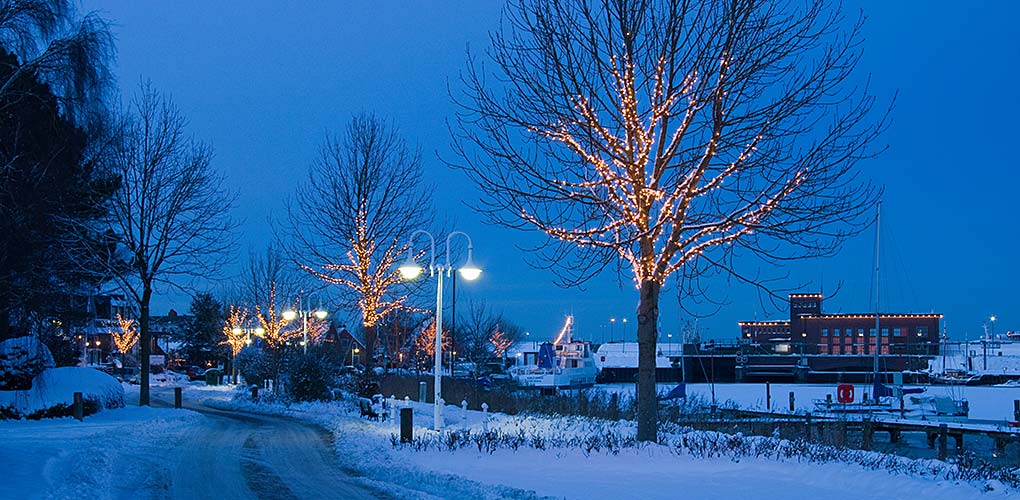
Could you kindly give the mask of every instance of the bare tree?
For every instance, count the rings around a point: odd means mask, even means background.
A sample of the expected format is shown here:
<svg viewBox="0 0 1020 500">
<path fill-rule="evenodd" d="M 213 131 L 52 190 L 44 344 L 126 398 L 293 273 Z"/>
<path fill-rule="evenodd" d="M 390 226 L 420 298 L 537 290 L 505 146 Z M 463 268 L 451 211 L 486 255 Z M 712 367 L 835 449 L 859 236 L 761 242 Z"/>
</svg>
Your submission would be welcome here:
<svg viewBox="0 0 1020 500">
<path fill-rule="evenodd" d="M 539 260 L 555 267 L 562 285 L 577 284 L 601 272 L 609 263 L 625 263 L 639 295 L 636 318 L 639 348 L 638 401 L 638 440 L 656 440 L 655 350 L 660 290 L 670 275 L 695 282 L 712 271 L 755 282 L 733 267 L 736 255 L 751 254 L 769 263 L 833 253 L 842 241 L 868 225 L 862 216 L 876 198 L 876 189 L 858 179 L 857 162 L 879 152 L 872 145 L 884 126 L 885 117 L 872 118 L 873 97 L 852 78 L 860 55 L 862 17 L 848 26 L 839 8 L 817 0 L 803 2 L 648 0 L 518 0 L 506 13 L 503 31 L 491 35 L 494 78 L 473 61 L 463 79 L 467 90 L 453 128 L 460 166 L 479 184 L 486 197 L 480 207 L 497 224 L 545 233 L 546 244 L 536 249 Z"/>
<path fill-rule="evenodd" d="M 459 328 L 454 341 L 459 350 L 467 359 L 473 362 L 484 362 L 493 356 L 501 358 L 505 353 L 506 349 L 520 338 L 522 332 L 520 328 L 511 322 L 501 313 L 496 313 L 484 302 L 471 301 L 468 306 L 468 311 L 465 318 L 459 324 L 464 326 Z"/>
<path fill-rule="evenodd" d="M 162 284 L 172 286 L 182 277 L 213 277 L 223 264 L 232 242 L 230 235 L 234 225 L 227 215 L 235 197 L 224 189 L 222 179 L 210 167 L 212 152 L 210 147 L 185 135 L 186 120 L 168 98 L 155 90 L 148 84 L 143 84 L 128 110 L 120 119 L 114 147 L 104 160 L 108 169 L 120 177 L 121 186 L 110 202 L 110 212 L 107 222 L 109 238 L 106 245 L 114 246 L 116 259 L 107 259 L 105 271 L 117 281 L 128 296 L 137 306 L 141 363 L 140 405 L 148 405 L 151 340 L 149 326 L 151 297 L 156 286 Z M 97 256 L 107 255 L 107 246 L 92 249 Z"/>
<path fill-rule="evenodd" d="M 20 65 L 5 78 L 0 78 L 0 101 L 12 102 L 10 94 L 19 92 L 14 83 L 25 73 L 30 73 L 47 83 L 69 113 L 81 123 L 102 116 L 103 98 L 111 86 L 112 78 L 108 64 L 114 53 L 114 44 L 107 22 L 94 12 L 79 17 L 74 8 L 75 2 L 68 0 L 0 0 L 0 53 L 6 51 L 19 57 Z"/>
<path fill-rule="evenodd" d="M 407 239 L 414 230 L 427 228 L 432 222 L 431 190 L 423 182 L 420 154 L 410 150 L 394 129 L 373 115 L 360 115 L 353 118 L 342 135 L 328 137 L 304 184 L 300 187 L 289 213 L 293 236 L 287 239 L 288 253 L 302 268 L 323 281 L 342 287 L 342 293 L 358 306 L 360 311 L 369 361 L 375 352 L 377 341 L 376 326 L 383 317 L 405 306 L 407 294 L 395 265 L 407 249 Z"/>
</svg>

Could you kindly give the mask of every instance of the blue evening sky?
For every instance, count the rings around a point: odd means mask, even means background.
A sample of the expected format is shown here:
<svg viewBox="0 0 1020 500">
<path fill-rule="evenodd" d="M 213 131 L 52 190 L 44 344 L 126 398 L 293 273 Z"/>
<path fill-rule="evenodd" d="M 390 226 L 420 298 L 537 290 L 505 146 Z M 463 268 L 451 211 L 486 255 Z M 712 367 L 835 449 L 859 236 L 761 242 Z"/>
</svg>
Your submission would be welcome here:
<svg viewBox="0 0 1020 500">
<path fill-rule="evenodd" d="M 131 2 L 116 0 L 85 0 L 85 8 L 100 10 L 114 23 L 119 53 L 117 73 L 123 93 L 132 94 L 143 77 L 170 94 L 190 121 L 189 132 L 215 146 L 215 164 L 241 196 L 234 215 L 243 220 L 236 259 L 243 262 L 250 247 L 260 251 L 271 238 L 270 220 L 282 222 L 282 204 L 306 172 L 327 130 L 340 130 L 355 112 L 371 111 L 391 120 L 410 143 L 421 147 L 428 178 L 437 186 L 437 211 L 474 238 L 475 260 L 485 269 L 482 280 L 458 287 L 458 305 L 480 300 L 503 312 L 538 338 L 554 335 L 566 313 L 575 314 L 577 335 L 597 340 L 610 335 L 610 317 L 634 316 L 637 296 L 626 273 L 619 279 L 611 272 L 579 289 L 558 289 L 547 272 L 529 268 L 513 244 L 535 241 L 525 234 L 485 224 L 463 204 L 478 199 L 478 189 L 460 173 L 448 170 L 436 157 L 449 155 L 451 142 L 444 122 L 455 110 L 446 93 L 465 64 L 466 46 L 480 52 L 487 45 L 487 32 L 498 27 L 502 1 L 318 1 L 314 2 L 226 1 Z M 883 138 L 890 150 L 878 159 L 861 165 L 866 176 L 884 187 L 882 309 L 891 312 L 944 312 L 951 338 L 975 337 L 991 315 L 997 315 L 996 330 L 1020 329 L 1020 269 L 1016 262 L 1020 239 L 1016 217 L 1016 121 L 1020 108 L 1015 92 L 1020 58 L 1020 1 L 974 2 L 851 0 L 844 3 L 849 12 L 862 8 L 869 17 L 860 76 L 871 75 L 873 91 L 886 103 L 898 92 L 892 126 Z M 828 312 L 870 311 L 874 231 L 870 231 L 849 242 L 836 258 L 795 263 L 781 270 L 762 269 L 768 275 L 789 274 L 788 284 L 812 282 L 802 292 L 841 290 L 825 304 Z M 738 320 L 780 318 L 787 311 L 763 308 L 752 288 L 718 279 L 710 288 L 727 302 L 699 323 L 709 337 L 736 338 Z M 682 321 L 674 289 L 662 295 L 661 332 L 677 332 Z M 155 298 L 154 313 L 188 309 L 189 297 L 168 293 Z M 622 324 L 611 327 L 619 339 Z M 354 318 L 349 310 L 336 317 Z"/>
</svg>

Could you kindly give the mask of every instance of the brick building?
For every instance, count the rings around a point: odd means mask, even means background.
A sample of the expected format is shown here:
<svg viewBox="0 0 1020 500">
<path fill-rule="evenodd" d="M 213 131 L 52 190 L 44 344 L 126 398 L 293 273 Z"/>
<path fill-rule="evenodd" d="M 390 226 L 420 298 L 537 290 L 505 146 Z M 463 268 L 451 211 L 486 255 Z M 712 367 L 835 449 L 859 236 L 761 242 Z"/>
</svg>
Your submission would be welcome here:
<svg viewBox="0 0 1020 500">
<path fill-rule="evenodd" d="M 822 312 L 823 295 L 819 294 L 789 294 L 790 319 L 782 321 L 761 321 L 739 322 L 742 338 L 779 353 L 854 355 L 874 354 L 876 336 L 878 334 L 880 354 L 911 354 L 934 355 L 939 352 L 939 324 L 942 314 L 881 314 L 879 320 L 880 334 L 875 331 L 875 313 L 843 314 L 826 314 Z"/>
</svg>

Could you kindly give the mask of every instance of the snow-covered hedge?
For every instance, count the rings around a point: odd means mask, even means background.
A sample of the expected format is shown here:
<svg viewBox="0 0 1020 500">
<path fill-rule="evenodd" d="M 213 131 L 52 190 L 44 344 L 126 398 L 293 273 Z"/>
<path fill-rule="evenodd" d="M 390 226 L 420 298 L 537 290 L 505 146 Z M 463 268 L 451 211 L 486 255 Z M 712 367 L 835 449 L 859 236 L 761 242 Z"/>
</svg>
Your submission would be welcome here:
<svg viewBox="0 0 1020 500">
<path fill-rule="evenodd" d="M 44 344 L 34 337 L 17 337 L 0 342 L 0 391 L 7 390 L 25 390 L 30 388 L 34 378 L 44 370 L 55 366 L 54 360 L 50 351 Z"/>
<path fill-rule="evenodd" d="M 0 418 L 27 418 L 31 419 L 70 416 L 73 408 L 73 393 L 83 392 L 84 406 L 86 415 L 105 409 L 119 408 L 124 406 L 124 390 L 118 381 L 110 375 L 90 368 L 68 367 L 47 369 L 32 379 L 31 389 L 20 391 L 0 391 Z"/>
<path fill-rule="evenodd" d="M 927 459 L 911 459 L 894 455 L 812 443 L 800 439 L 790 440 L 768 437 L 695 430 L 666 423 L 660 431 L 658 445 L 667 446 L 673 453 L 700 458 L 727 458 L 738 461 L 744 458 L 762 458 L 774 460 L 819 463 L 845 463 L 907 475 L 954 481 L 981 482 L 986 490 L 1020 489 L 1020 470 L 995 467 L 969 454 L 950 462 Z M 526 416 L 508 418 L 493 422 L 491 430 L 452 429 L 439 432 L 425 431 L 415 435 L 411 443 L 401 443 L 396 433 L 389 436 L 393 448 L 406 448 L 418 451 L 451 451 L 474 447 L 480 452 L 492 453 L 499 449 L 517 450 L 521 448 L 548 449 L 577 449 L 586 454 L 605 452 L 617 454 L 624 449 L 646 446 L 634 439 L 633 423 L 628 421 L 611 421 L 579 417 L 548 418 Z"/>
</svg>

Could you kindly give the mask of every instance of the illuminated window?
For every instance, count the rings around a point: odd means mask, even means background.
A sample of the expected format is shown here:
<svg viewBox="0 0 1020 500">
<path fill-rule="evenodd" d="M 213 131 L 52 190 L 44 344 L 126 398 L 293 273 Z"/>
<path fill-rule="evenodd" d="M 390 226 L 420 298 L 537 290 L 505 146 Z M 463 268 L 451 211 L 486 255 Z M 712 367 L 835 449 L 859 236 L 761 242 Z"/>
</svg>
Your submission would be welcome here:
<svg viewBox="0 0 1020 500">
<path fill-rule="evenodd" d="M 901 328 L 894 328 L 893 331 L 893 336 L 898 337 L 899 337 L 903 336 L 903 332 Z"/>
<path fill-rule="evenodd" d="M 824 337 L 828 337 L 828 329 L 826 328 L 822 328 L 821 331 L 821 336 Z"/>
</svg>

